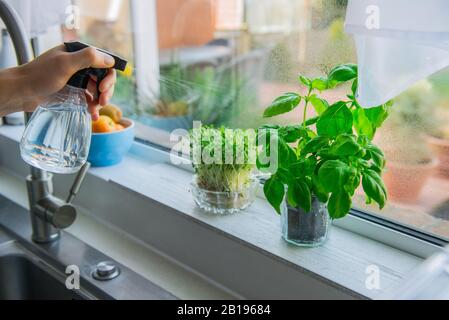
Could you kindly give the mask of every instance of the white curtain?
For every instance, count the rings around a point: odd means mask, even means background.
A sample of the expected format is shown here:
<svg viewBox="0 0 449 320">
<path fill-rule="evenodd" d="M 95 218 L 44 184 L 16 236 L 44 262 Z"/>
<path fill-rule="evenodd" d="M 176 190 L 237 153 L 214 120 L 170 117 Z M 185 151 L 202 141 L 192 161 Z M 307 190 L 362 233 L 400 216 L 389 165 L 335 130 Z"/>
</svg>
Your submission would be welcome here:
<svg viewBox="0 0 449 320">
<path fill-rule="evenodd" d="M 6 0 L 18 13 L 21 17 L 28 33 L 31 37 L 35 37 L 45 33 L 52 27 L 64 24 L 66 17 L 66 10 L 71 4 L 71 0 Z"/>
<path fill-rule="evenodd" d="M 354 36 L 356 41 L 359 69 L 359 86 L 358 99 L 363 106 L 372 107 L 382 104 L 395 97 L 410 87 L 415 83 L 448 66 L 449 66 L 449 0 L 349 0 L 346 19 L 346 31 Z"/>
<path fill-rule="evenodd" d="M 109 22 L 113 22 L 117 20 L 120 14 L 123 9 L 124 2 L 121 0 L 73 0 L 73 3 L 80 9 L 80 14 L 84 17 L 88 17 L 103 21 Z"/>
</svg>

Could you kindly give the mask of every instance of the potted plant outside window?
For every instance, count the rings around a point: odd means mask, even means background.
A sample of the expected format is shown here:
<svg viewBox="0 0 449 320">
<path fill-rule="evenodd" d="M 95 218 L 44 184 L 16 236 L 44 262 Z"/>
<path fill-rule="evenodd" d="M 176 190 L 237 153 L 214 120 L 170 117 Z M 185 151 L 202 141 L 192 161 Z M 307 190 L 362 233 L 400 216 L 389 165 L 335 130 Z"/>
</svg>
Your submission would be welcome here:
<svg viewBox="0 0 449 320">
<path fill-rule="evenodd" d="M 160 92 L 152 94 L 155 98 L 148 99 L 140 112 L 139 121 L 147 125 L 170 132 L 177 129 L 192 129 L 194 121 L 200 121 L 205 124 L 219 126 L 231 123 L 235 124 L 241 113 L 255 102 L 254 91 L 248 91 L 247 75 L 243 74 L 236 78 L 236 66 L 232 64 L 219 67 L 207 66 L 208 67 L 185 66 L 174 64 L 163 68 L 160 81 Z M 243 124 L 248 125 L 248 120 Z"/>
<path fill-rule="evenodd" d="M 449 105 L 448 101 L 447 96 L 443 96 L 437 104 L 437 108 L 435 112 L 434 123 L 436 123 L 436 127 L 431 133 L 428 140 L 431 148 L 437 156 L 439 161 L 438 168 L 438 172 L 441 177 L 445 178 L 449 178 Z"/>
<path fill-rule="evenodd" d="M 427 134 L 432 131 L 435 124 L 435 119 L 432 114 L 434 106 L 434 94 L 432 86 L 428 81 L 422 81 L 395 99 L 395 106 L 392 110 L 389 118 L 382 129 L 378 137 L 378 143 L 384 151 L 387 159 L 386 171 L 384 177 L 390 200 L 397 203 L 408 204 L 416 202 L 429 178 L 436 169 L 438 162 L 429 145 Z"/>
<path fill-rule="evenodd" d="M 428 140 L 433 151 L 437 154 L 439 162 L 438 165 L 438 172 L 442 177 L 449 178 L 449 127 L 447 124 L 441 128 L 437 133 L 429 137 L 429 140 Z"/>
<path fill-rule="evenodd" d="M 140 112 L 139 121 L 146 125 L 169 132 L 179 129 L 183 129 L 187 130 L 191 129 L 193 120 L 192 113 L 199 98 L 199 93 L 191 86 L 182 82 L 178 69 L 174 68 L 169 70 L 166 75 L 161 75 L 159 82 L 160 84 L 158 93 L 152 92 L 143 104 L 144 106 Z"/>
<path fill-rule="evenodd" d="M 276 99 L 265 111 L 264 116 L 270 118 L 289 112 L 301 106 L 304 114 L 302 121 L 295 125 L 283 126 L 264 126 L 259 130 L 270 136 L 268 140 L 277 142 L 278 159 L 277 170 L 273 172 L 264 185 L 264 192 L 268 201 L 281 217 L 283 238 L 288 242 L 301 246 L 318 246 L 326 240 L 331 220 L 345 217 L 351 209 L 353 196 L 361 184 L 367 198 L 367 203 L 375 202 L 383 209 L 387 199 L 387 193 L 382 177 L 385 164 L 384 154 L 372 141 L 378 128 L 382 125 L 388 115 L 391 103 L 369 109 L 363 109 L 355 98 L 357 87 L 357 65 L 347 64 L 335 67 L 324 77 L 314 79 L 300 76 L 299 83 L 306 88 L 307 94 L 287 93 Z M 351 91 L 346 98 L 331 105 L 319 93 L 348 82 L 352 83 Z M 265 143 L 262 153 L 270 153 L 271 143 Z M 308 107 L 315 109 L 316 116 L 309 118 Z M 267 166 L 258 162 L 258 169 L 266 172 Z"/>
</svg>

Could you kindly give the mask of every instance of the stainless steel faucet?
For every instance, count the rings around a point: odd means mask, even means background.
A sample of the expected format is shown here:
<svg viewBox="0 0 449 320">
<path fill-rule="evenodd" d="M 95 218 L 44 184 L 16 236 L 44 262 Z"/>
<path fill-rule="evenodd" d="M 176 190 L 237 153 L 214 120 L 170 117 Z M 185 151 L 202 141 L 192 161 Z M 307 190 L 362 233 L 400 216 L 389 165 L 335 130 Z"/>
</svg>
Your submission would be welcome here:
<svg viewBox="0 0 449 320">
<path fill-rule="evenodd" d="M 31 167 L 31 173 L 27 178 L 27 186 L 32 226 L 33 231 L 32 240 L 38 243 L 47 243 L 60 239 L 60 230 L 67 228 L 74 223 L 77 214 L 72 202 L 78 192 L 81 185 L 90 166 L 87 162 L 78 174 L 71 189 L 67 200 L 64 201 L 54 196 L 52 177 L 50 173 Z M 4 23 L 11 37 L 16 53 L 18 64 L 21 65 L 30 62 L 33 58 L 33 53 L 30 40 L 25 30 L 22 20 L 14 9 L 7 3 L 3 0 L 0 0 L 0 18 Z M 27 123 L 33 113 L 26 113 L 25 118 Z"/>
</svg>

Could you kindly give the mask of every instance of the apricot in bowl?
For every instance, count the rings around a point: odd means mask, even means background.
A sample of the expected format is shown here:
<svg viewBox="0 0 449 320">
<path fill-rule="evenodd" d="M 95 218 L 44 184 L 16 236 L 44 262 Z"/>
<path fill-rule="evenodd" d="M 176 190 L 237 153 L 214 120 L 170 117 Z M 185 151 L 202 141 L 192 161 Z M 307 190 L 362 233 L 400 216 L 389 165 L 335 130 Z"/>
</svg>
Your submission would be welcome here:
<svg viewBox="0 0 449 320">
<path fill-rule="evenodd" d="M 133 121 L 122 117 L 120 123 L 116 124 L 111 120 L 113 124 L 110 124 L 108 119 L 103 120 L 105 123 L 105 128 L 112 131 L 102 132 L 96 132 L 93 130 L 90 150 L 88 160 L 92 165 L 94 167 L 103 167 L 112 166 L 120 163 L 129 151 L 134 141 L 135 133 L 135 125 Z M 93 128 L 94 130 L 94 122 L 93 124 Z"/>
</svg>

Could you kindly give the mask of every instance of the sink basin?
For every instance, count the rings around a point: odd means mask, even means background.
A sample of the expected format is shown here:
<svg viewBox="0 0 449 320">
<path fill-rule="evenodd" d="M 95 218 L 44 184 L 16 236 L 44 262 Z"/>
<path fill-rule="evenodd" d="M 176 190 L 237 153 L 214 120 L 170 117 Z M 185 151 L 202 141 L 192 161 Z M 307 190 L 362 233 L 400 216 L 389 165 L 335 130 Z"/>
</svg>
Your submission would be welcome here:
<svg viewBox="0 0 449 320">
<path fill-rule="evenodd" d="M 0 256 L 0 300 L 80 300 L 85 299 L 75 291 L 68 290 L 63 282 L 52 276 L 50 272 L 46 270 L 44 266 L 40 266 L 29 259 L 25 256 L 17 255 Z"/>
<path fill-rule="evenodd" d="M 123 265 L 78 239 L 65 232 L 57 242 L 46 244 L 36 244 L 31 239 L 31 226 L 28 212 L 0 195 L 0 300 L 86 300 L 90 299 L 139 300 L 173 300 L 177 298 L 167 291 Z M 67 276 L 64 272 L 68 266 L 78 266 L 80 273 L 80 290 L 68 290 L 65 284 Z M 98 279 L 98 268 L 106 263 L 113 266 L 119 271 L 117 277 Z"/>
</svg>

